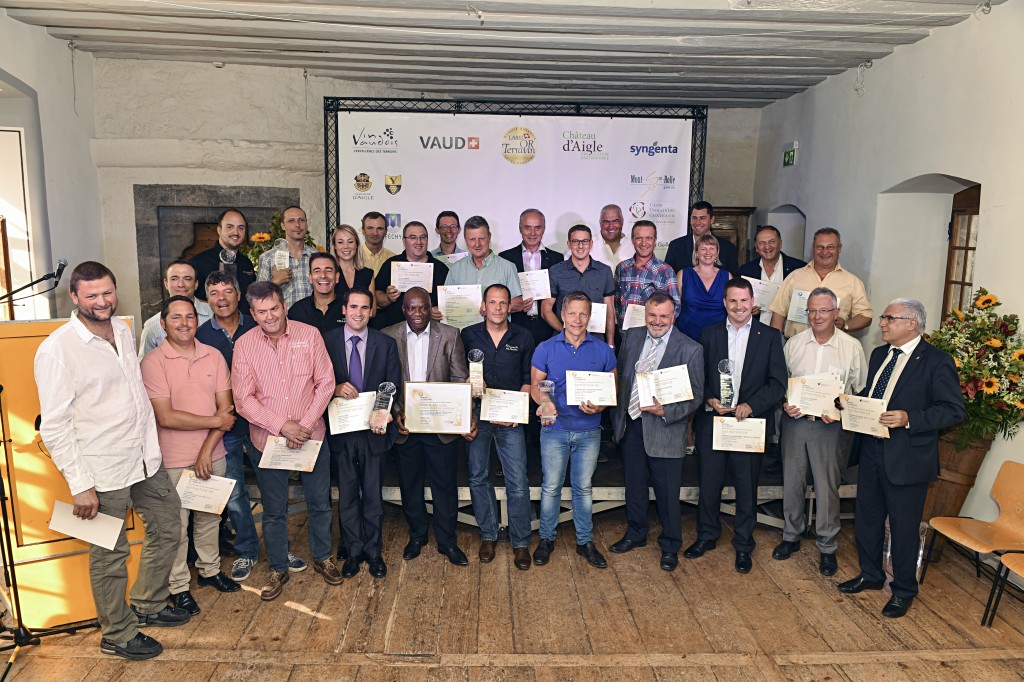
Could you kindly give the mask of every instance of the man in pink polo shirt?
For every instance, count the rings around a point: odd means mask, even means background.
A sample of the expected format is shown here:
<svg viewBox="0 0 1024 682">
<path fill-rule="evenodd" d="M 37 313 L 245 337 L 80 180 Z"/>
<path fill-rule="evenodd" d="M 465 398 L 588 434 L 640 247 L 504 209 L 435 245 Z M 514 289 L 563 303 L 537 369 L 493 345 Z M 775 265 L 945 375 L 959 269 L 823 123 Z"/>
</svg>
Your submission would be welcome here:
<svg viewBox="0 0 1024 682">
<path fill-rule="evenodd" d="M 142 360 L 141 369 L 144 383 L 155 413 L 163 462 L 174 487 L 187 469 L 202 479 L 226 475 L 225 449 L 221 440 L 235 422 L 232 400 L 229 371 L 222 355 L 214 349 L 195 340 L 198 318 L 193 301 L 185 296 L 172 296 L 161 310 L 160 324 L 166 335 L 165 340 Z M 193 511 L 193 538 L 198 557 L 196 561 L 199 586 L 212 586 L 222 592 L 236 592 L 241 586 L 220 571 L 219 538 L 220 513 Z M 189 509 L 181 508 L 181 534 L 174 563 L 169 578 L 169 589 L 173 605 L 195 615 L 201 610 L 189 590 L 191 576 L 187 563 Z"/>
</svg>

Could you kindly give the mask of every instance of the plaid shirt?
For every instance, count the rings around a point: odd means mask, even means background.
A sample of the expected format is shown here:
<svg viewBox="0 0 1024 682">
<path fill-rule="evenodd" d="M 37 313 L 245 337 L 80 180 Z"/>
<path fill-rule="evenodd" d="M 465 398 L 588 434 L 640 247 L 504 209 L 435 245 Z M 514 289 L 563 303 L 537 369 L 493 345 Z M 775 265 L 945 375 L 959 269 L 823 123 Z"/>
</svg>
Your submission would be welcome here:
<svg viewBox="0 0 1024 682">
<path fill-rule="evenodd" d="M 621 323 L 627 304 L 643 305 L 653 291 L 662 291 L 670 295 L 675 303 L 677 315 L 679 310 L 680 300 L 676 276 L 671 266 L 653 255 L 648 262 L 639 268 L 635 266 L 635 258 L 630 258 L 619 263 L 615 270 L 616 294 L 615 303 L 617 320 Z"/>
<path fill-rule="evenodd" d="M 290 280 L 281 287 L 284 295 L 286 309 L 296 302 L 313 294 L 312 287 L 309 276 L 309 256 L 318 251 L 314 247 L 304 244 L 303 253 L 300 259 L 296 259 L 289 254 L 289 264 L 292 274 Z M 257 281 L 270 281 L 272 276 L 274 248 L 260 255 L 257 271 Z"/>
</svg>

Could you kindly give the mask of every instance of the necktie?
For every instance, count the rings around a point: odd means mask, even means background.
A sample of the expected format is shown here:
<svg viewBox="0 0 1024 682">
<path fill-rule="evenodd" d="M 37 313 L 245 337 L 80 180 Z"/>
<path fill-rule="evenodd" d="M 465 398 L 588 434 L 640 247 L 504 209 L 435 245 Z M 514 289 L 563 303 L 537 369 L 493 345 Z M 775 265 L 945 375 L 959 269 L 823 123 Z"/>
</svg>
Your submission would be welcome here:
<svg viewBox="0 0 1024 682">
<path fill-rule="evenodd" d="M 900 348 L 896 347 L 892 349 L 893 357 L 885 366 L 882 370 L 877 382 L 870 396 L 873 399 L 879 399 L 883 398 L 887 386 L 889 382 L 901 353 Z"/>
<path fill-rule="evenodd" d="M 349 366 L 349 381 L 354 385 L 357 390 L 361 392 L 363 388 L 363 371 L 361 358 L 358 351 L 358 344 L 361 339 L 357 336 L 353 336 L 349 340 L 352 346 L 351 350 Z"/>
<path fill-rule="evenodd" d="M 657 338 L 652 340 L 650 348 L 647 354 L 641 359 L 641 371 L 648 372 L 655 370 L 657 349 L 662 339 Z M 631 393 L 630 402 L 628 406 L 628 413 L 631 419 L 635 420 L 641 416 L 639 388 L 639 382 L 635 377 Z"/>
</svg>

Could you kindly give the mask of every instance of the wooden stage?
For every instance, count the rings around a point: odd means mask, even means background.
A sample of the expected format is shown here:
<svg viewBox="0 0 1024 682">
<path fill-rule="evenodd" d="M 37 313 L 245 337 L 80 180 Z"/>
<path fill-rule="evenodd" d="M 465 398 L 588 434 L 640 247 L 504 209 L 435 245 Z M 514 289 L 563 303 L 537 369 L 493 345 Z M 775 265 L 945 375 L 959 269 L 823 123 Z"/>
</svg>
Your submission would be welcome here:
<svg viewBox="0 0 1024 682">
<path fill-rule="evenodd" d="M 387 506 L 385 536 L 386 579 L 375 581 L 365 572 L 333 589 L 311 570 L 293 576 L 279 600 L 264 604 L 257 593 L 269 570 L 262 558 L 241 592 L 223 595 L 202 587 L 192 590 L 204 611 L 184 627 L 149 631 L 165 645 L 164 655 L 147 662 L 130 662 L 101 654 L 97 630 L 49 638 L 20 652 L 10 678 L 21 682 L 103 680 L 190 682 L 197 680 L 627 680 L 967 680 L 971 682 L 1024 679 L 1024 607 L 1008 594 L 991 629 L 978 625 L 990 583 L 975 577 L 973 564 L 952 550 L 929 569 L 928 581 L 907 616 L 895 621 L 880 616 L 888 593 L 839 594 L 834 585 L 857 573 L 851 523 L 843 524 L 838 575 L 827 579 L 817 572 L 817 551 L 809 542 L 788 562 L 772 561 L 770 553 L 780 538 L 778 531 L 759 525 L 753 571 L 745 576 L 734 571 L 729 525 L 718 548 L 697 561 L 682 559 L 674 574 L 659 570 L 654 520 L 648 546 L 625 555 L 608 554 L 609 569 L 595 570 L 574 554 L 571 524 L 562 524 L 551 564 L 521 572 L 513 567 L 508 543 L 500 544 L 496 561 L 483 566 L 476 559 L 478 540 L 474 527 L 459 525 L 460 543 L 472 560 L 466 568 L 452 567 L 430 546 L 412 563 L 399 558 L 408 535 L 399 510 Z M 615 509 L 595 517 L 595 539 L 602 550 L 622 536 L 625 526 L 625 510 Z M 308 559 L 304 512 L 291 517 L 293 550 Z M 694 509 L 684 504 L 685 542 L 694 539 Z"/>
</svg>

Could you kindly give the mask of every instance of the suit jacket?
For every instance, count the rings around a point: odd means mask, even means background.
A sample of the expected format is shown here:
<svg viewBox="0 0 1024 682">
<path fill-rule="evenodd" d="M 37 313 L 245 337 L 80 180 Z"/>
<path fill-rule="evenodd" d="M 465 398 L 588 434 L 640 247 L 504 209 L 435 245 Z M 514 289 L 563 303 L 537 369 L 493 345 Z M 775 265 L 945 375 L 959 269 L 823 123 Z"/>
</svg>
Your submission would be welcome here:
<svg viewBox="0 0 1024 682">
<path fill-rule="evenodd" d="M 511 322 L 530 330 L 536 344 L 553 336 L 554 330 L 538 315 L 532 318 L 525 312 L 511 314 Z M 500 252 L 499 256 L 512 263 L 520 273 L 525 271 L 522 253 L 522 243 L 510 249 Z M 540 253 L 541 257 L 541 268 L 546 270 L 555 264 L 564 260 L 564 254 L 542 246 Z"/>
<path fill-rule="evenodd" d="M 761 259 L 759 257 L 748 261 L 739 267 L 738 273 L 733 273 L 734 275 L 750 277 L 754 279 L 760 279 L 761 275 Z M 806 262 L 782 253 L 781 255 L 783 270 L 783 279 L 795 270 L 805 266 Z"/>
<path fill-rule="evenodd" d="M 965 411 L 958 374 L 952 357 L 947 353 L 931 345 L 922 338 L 917 345 L 894 386 L 887 406 L 889 410 L 905 410 L 909 418 L 909 428 L 890 429 L 890 437 L 882 440 L 884 466 L 888 479 L 895 485 L 919 484 L 934 480 L 939 474 L 938 441 L 939 431 L 963 421 Z M 859 395 L 870 396 L 871 386 L 877 373 L 890 354 L 890 346 L 886 344 L 875 348 L 869 360 L 868 383 Z M 859 435 L 855 438 L 850 460 L 851 466 L 859 462 L 860 450 L 867 436 Z"/>
<path fill-rule="evenodd" d="M 664 260 L 676 271 L 693 267 L 694 238 L 692 232 L 671 241 Z M 739 270 L 738 257 L 737 247 L 724 238 L 718 238 L 720 250 L 719 257 L 723 268 L 735 276 Z M 758 278 L 761 276 L 758 270 Z"/>
<path fill-rule="evenodd" d="M 380 383 L 387 381 L 394 383 L 397 388 L 396 399 L 403 391 L 403 377 L 396 344 L 393 339 L 374 329 L 368 329 L 363 370 L 363 391 L 376 391 Z M 323 338 L 334 369 L 336 384 L 349 382 L 349 365 L 346 359 L 344 327 L 328 331 Z M 375 434 L 370 431 L 362 431 L 349 434 L 328 435 L 330 447 L 340 449 L 345 438 L 358 437 L 367 437 L 370 451 L 375 454 L 383 454 L 393 446 L 398 435 L 397 426 L 392 422 L 387 427 L 386 433 L 382 435 Z"/>
<path fill-rule="evenodd" d="M 783 339 L 779 331 L 752 318 L 742 372 L 740 390 L 734 404 L 748 403 L 752 410 L 752 417 L 766 419 L 766 440 L 774 434 L 774 411 L 784 397 L 788 382 L 788 372 L 783 351 Z M 713 397 L 721 400 L 720 374 L 718 368 L 720 361 L 728 358 L 728 334 L 726 328 L 727 321 L 703 329 L 701 343 L 704 349 L 705 377 L 704 402 Z M 713 424 L 711 418 L 718 413 L 701 408 L 697 413 L 695 428 L 706 435 L 709 447 Z"/>
<path fill-rule="evenodd" d="M 664 405 L 664 418 L 645 412 L 641 416 L 645 449 L 650 457 L 679 458 L 684 457 L 689 415 L 703 404 L 704 371 L 702 347 L 677 329 L 673 329 L 667 342 L 664 355 L 658 369 L 682 365 L 687 365 L 693 396 L 692 400 Z M 635 366 L 640 357 L 647 334 L 646 326 L 623 331 L 617 362 L 620 374 L 619 378 L 617 406 L 612 414 L 614 439 L 619 442 L 624 436 L 629 418 L 628 409 L 635 376 Z"/>
<path fill-rule="evenodd" d="M 462 383 L 468 379 L 468 368 L 466 356 L 459 329 L 433 320 L 429 324 L 430 341 L 428 350 L 426 382 L 441 382 Z M 406 321 L 385 328 L 382 332 L 396 342 L 404 381 L 410 381 L 407 343 L 406 336 Z M 449 443 L 457 439 L 459 435 L 447 434 L 437 434 L 442 443 Z M 404 411 L 404 391 L 396 395 L 396 403 L 400 410 Z M 399 434 L 397 442 L 402 443 L 408 438 Z"/>
</svg>

